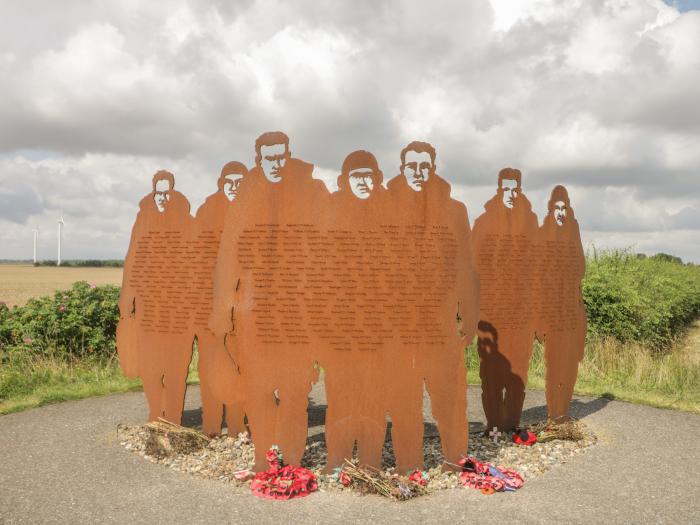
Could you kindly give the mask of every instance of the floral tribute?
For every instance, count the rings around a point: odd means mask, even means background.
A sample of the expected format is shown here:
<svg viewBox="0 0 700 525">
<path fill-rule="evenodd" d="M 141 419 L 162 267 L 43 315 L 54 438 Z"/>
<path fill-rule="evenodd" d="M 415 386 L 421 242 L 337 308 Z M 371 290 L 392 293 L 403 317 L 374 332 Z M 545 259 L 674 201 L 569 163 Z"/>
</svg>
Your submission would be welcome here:
<svg viewBox="0 0 700 525">
<path fill-rule="evenodd" d="M 368 465 L 358 465 L 346 459 L 343 466 L 335 469 L 332 478 L 345 487 L 350 487 L 363 494 L 377 494 L 398 501 L 403 501 L 428 494 L 427 486 L 429 478 L 427 473 L 418 469 L 411 473 L 408 477 L 384 471 Z"/>
<path fill-rule="evenodd" d="M 463 485 L 481 490 L 485 494 L 492 494 L 495 492 L 514 491 L 522 487 L 524 483 L 522 476 L 514 470 L 505 468 L 501 466 L 497 467 L 487 463 L 482 463 L 471 457 L 464 457 L 458 462 L 461 468 L 460 479 Z"/>
<path fill-rule="evenodd" d="M 337 467 L 334 471 L 332 477 L 335 479 L 345 487 L 349 487 L 352 483 L 352 479 L 348 473 L 347 473 L 343 467 Z"/>
<path fill-rule="evenodd" d="M 302 467 L 296 467 L 283 464 L 282 454 L 276 444 L 267 452 L 266 457 L 270 468 L 262 472 L 257 473 L 251 483 L 251 490 L 256 496 L 268 499 L 284 500 L 307 496 L 318 489 L 317 477 L 311 471 Z"/>
<path fill-rule="evenodd" d="M 525 446 L 531 446 L 537 442 L 537 436 L 532 432 L 528 430 L 525 429 L 514 432 L 512 435 L 512 441 L 517 444 Z"/>
<path fill-rule="evenodd" d="M 415 469 L 408 477 L 408 479 L 424 487 L 427 486 L 429 479 L 428 473 L 419 469 Z"/>
</svg>

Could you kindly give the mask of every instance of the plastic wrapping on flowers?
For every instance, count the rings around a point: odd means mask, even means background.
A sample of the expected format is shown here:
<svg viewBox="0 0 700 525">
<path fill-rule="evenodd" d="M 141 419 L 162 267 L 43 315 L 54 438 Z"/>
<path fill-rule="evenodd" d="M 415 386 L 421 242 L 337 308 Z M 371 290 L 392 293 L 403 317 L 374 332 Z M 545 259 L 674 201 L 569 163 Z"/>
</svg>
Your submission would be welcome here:
<svg viewBox="0 0 700 525">
<path fill-rule="evenodd" d="M 460 474 L 460 480 L 465 486 L 481 490 L 485 494 L 491 494 L 495 492 L 515 491 L 523 486 L 524 481 L 521 475 L 515 470 L 480 462 L 472 457 L 464 457 L 458 462 L 463 471 Z"/>
</svg>

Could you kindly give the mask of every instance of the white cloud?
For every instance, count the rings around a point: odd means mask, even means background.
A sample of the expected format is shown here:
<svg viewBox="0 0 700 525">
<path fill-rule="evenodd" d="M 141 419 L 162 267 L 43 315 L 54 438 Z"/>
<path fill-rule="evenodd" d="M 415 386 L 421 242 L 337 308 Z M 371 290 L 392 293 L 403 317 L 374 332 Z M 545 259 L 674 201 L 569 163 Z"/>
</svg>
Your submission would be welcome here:
<svg viewBox="0 0 700 525">
<path fill-rule="evenodd" d="M 397 173 L 399 150 L 411 139 L 428 140 L 437 147 L 439 172 L 453 183 L 455 193 L 468 204 L 472 220 L 481 213 L 484 200 L 492 195 L 498 170 L 507 165 L 523 170 L 526 189 L 537 211 L 543 213 L 550 188 L 558 182 L 568 186 L 587 239 L 626 244 L 625 238 L 638 236 L 645 249 L 668 248 L 669 239 L 684 239 L 684 255 L 700 262 L 700 243 L 687 243 L 700 205 L 700 148 L 700 12 L 681 13 L 659 0 L 622 1 L 486 0 L 433 4 L 401 1 L 336 3 L 263 1 L 221 2 L 111 2 L 100 0 L 87 4 L 78 1 L 7 4 L 0 22 L 0 176 L 0 258 L 26 256 L 34 222 L 50 228 L 61 205 L 68 221 L 66 247 L 76 257 L 123 254 L 135 207 L 157 168 L 174 170 L 179 185 L 196 207 L 212 187 L 221 165 L 234 158 L 251 165 L 253 141 L 262 130 L 281 129 L 290 133 L 294 154 L 317 165 L 316 175 L 332 188 L 345 154 L 358 148 L 374 151 L 387 180 Z"/>
<path fill-rule="evenodd" d="M 509 31 L 517 22 L 529 19 L 540 21 L 545 21 L 554 17 L 558 12 L 557 8 L 550 2 L 539 0 L 490 0 L 493 11 L 493 30 L 505 32 Z"/>
</svg>

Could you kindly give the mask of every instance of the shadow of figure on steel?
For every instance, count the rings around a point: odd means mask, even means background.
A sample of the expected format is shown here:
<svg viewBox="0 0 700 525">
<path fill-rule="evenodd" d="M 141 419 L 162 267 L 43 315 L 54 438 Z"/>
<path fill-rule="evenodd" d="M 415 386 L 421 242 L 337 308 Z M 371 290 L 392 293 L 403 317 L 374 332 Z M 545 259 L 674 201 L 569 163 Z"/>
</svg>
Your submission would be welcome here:
<svg viewBox="0 0 700 525">
<path fill-rule="evenodd" d="M 522 378 L 512 372 L 510 362 L 501 352 L 498 332 L 493 325 L 485 321 L 480 321 L 478 325 L 479 336 L 477 343 L 477 350 L 482 362 L 488 362 L 488 367 L 481 366 L 480 375 L 482 386 L 482 403 L 491 402 L 495 399 L 499 400 L 499 394 L 503 402 L 490 408 L 492 412 L 492 420 L 487 416 L 486 433 L 495 427 L 502 428 L 508 428 L 494 423 L 494 419 L 503 422 L 506 418 L 507 405 L 511 402 L 509 396 L 525 390 L 525 384 Z M 497 379 L 486 374 L 492 373 L 498 371 Z M 484 392 L 484 388 L 488 393 L 487 397 Z"/>
<path fill-rule="evenodd" d="M 180 424 L 186 389 L 186 380 L 191 359 L 193 334 L 190 313 L 190 286 L 187 269 L 187 244 L 191 234 L 192 222 L 189 201 L 175 189 L 175 177 L 167 171 L 160 171 L 152 178 L 152 191 L 141 200 L 124 265 L 122 289 L 119 300 L 120 319 L 117 329 L 117 348 L 122 368 L 127 377 L 140 377 L 149 406 L 149 421 L 161 418 Z"/>
<path fill-rule="evenodd" d="M 211 436 L 221 433 L 222 419 L 225 411 L 228 434 L 234 436 L 244 430 L 244 414 L 241 383 L 237 367 L 226 349 L 225 344 L 233 344 L 231 333 L 223 337 L 212 332 L 207 325 L 212 306 L 214 272 L 223 225 L 228 208 L 235 205 L 241 183 L 248 171 L 245 165 L 235 160 L 224 165 L 217 182 L 217 191 L 209 196 L 196 212 L 194 230 L 190 246 L 192 267 L 191 276 L 196 293 L 192 303 L 194 328 L 199 356 L 198 367 L 202 405 L 202 431 Z"/>
<path fill-rule="evenodd" d="M 488 329 L 479 332 L 480 375 L 482 379 L 482 401 L 488 427 L 508 431 L 518 427 L 523 405 L 535 330 L 536 284 L 536 244 L 538 236 L 538 222 L 529 202 L 522 191 L 520 170 L 505 168 L 499 172 L 497 194 L 484 205 L 485 212 L 476 219 L 473 230 L 473 242 L 475 258 L 480 280 L 480 326 Z"/>
<path fill-rule="evenodd" d="M 538 294 L 540 301 L 537 318 L 536 331 L 538 339 L 544 343 L 546 374 L 546 395 L 549 419 L 555 421 L 566 421 L 580 362 L 584 354 L 587 322 L 581 284 L 585 274 L 585 257 L 581 241 L 579 227 L 565 187 L 558 185 L 552 190 L 548 204 L 548 211 L 539 230 L 538 251 L 540 262 L 538 266 L 539 277 Z"/>
<path fill-rule="evenodd" d="M 214 280 L 214 298 L 209 327 L 220 338 L 233 330 L 232 345 L 225 346 L 240 369 L 245 410 L 256 451 L 255 468 L 256 472 L 267 468 L 266 453 L 273 444 L 282 449 L 286 463 L 299 465 L 307 438 L 307 397 L 319 371 L 313 365 L 317 361 L 316 351 L 304 335 L 304 314 L 296 294 L 301 284 L 286 274 L 296 270 L 298 251 L 285 247 L 296 242 L 296 228 L 306 228 L 318 221 L 318 213 L 328 209 L 329 195 L 324 183 L 312 178 L 313 165 L 291 157 L 288 137 L 283 132 L 266 132 L 255 141 L 256 165 L 245 178 L 235 205 L 229 208 L 224 223 Z M 294 270 L 282 268 L 294 264 Z"/>
</svg>

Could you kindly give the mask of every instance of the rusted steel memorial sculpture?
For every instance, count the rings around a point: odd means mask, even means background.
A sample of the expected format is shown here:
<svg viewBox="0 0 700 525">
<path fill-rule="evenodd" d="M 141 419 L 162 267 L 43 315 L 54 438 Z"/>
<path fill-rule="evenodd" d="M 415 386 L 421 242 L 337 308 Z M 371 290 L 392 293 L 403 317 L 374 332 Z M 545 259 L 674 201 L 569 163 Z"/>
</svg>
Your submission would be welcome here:
<svg viewBox="0 0 700 525">
<path fill-rule="evenodd" d="M 400 323 L 392 322 L 396 334 L 391 346 L 384 352 L 387 357 L 384 378 L 389 413 L 395 431 L 392 435 L 398 468 L 405 470 L 423 464 L 422 446 L 423 436 L 422 398 L 424 384 L 430 396 L 433 414 L 437 422 L 446 462 L 456 463 L 464 453 L 467 439 L 466 398 L 466 378 L 463 348 L 470 343 L 475 334 L 478 309 L 478 287 L 472 261 L 470 231 L 466 206 L 450 198 L 450 185 L 436 173 L 434 148 L 425 142 L 412 142 L 401 151 L 401 174 L 387 183 L 390 202 L 388 207 L 397 250 L 395 256 L 399 272 L 392 272 L 393 281 L 390 285 L 396 292 L 396 308 L 403 318 Z"/>
<path fill-rule="evenodd" d="M 525 395 L 529 363 L 533 347 L 537 271 L 536 267 L 538 226 L 537 219 L 522 189 L 520 170 L 505 168 L 499 174 L 496 195 L 484 205 L 485 212 L 475 220 L 473 238 L 475 260 L 480 280 L 480 312 L 478 328 L 478 349 L 481 362 L 482 400 L 488 428 L 511 429 L 518 426 Z"/>
<path fill-rule="evenodd" d="M 585 258 L 580 237 L 579 227 L 570 203 L 568 192 L 563 186 L 559 185 L 552 190 L 548 205 L 548 212 L 539 231 L 538 245 L 539 259 L 538 307 L 536 325 L 538 338 L 544 342 L 546 371 L 546 395 L 549 418 L 556 421 L 567 417 L 577 375 L 578 365 L 583 357 L 587 323 L 581 288 L 581 281 L 585 274 Z"/>
<path fill-rule="evenodd" d="M 123 281 L 119 304 L 121 316 L 117 334 L 117 346 L 124 371 L 131 377 L 137 376 L 141 378 L 150 409 L 149 420 L 161 417 L 180 424 L 182 414 L 188 369 L 192 353 L 192 314 L 188 256 L 188 244 L 193 224 L 189 201 L 175 189 L 175 177 L 167 171 L 159 171 L 152 178 L 152 191 L 141 200 L 137 217 L 132 230 L 130 246 L 124 264 Z"/>
<path fill-rule="evenodd" d="M 273 444 L 280 447 L 288 464 L 299 464 L 306 446 L 308 394 L 322 371 L 328 405 L 326 413 L 327 472 L 342 464 L 356 446 L 359 462 L 379 467 L 389 419 L 397 469 L 405 472 L 423 465 L 423 393 L 428 392 L 446 463 L 455 465 L 467 450 L 468 435 L 465 349 L 477 335 L 487 425 L 510 430 L 518 425 L 525 392 L 528 365 L 535 336 L 545 343 L 549 417 L 560 418 L 567 414 L 585 337 L 585 316 L 579 291 L 584 265 L 578 227 L 565 189 L 559 185 L 552 191 L 547 218 L 540 228 L 522 191 L 522 175 L 510 168 L 499 173 L 497 193 L 471 231 L 466 206 L 451 198 L 450 184 L 438 174 L 435 149 L 427 142 L 410 142 L 397 156 L 399 173 L 387 182 L 373 153 L 361 150 L 346 155 L 338 177 L 338 191 L 331 194 L 313 175 L 314 166 L 293 156 L 288 136 L 280 132 L 266 132 L 256 139 L 253 169 L 232 161 L 222 168 L 217 189 L 191 218 L 187 200 L 174 189 L 174 177 L 166 171 L 153 176 L 152 191 L 141 202 L 125 263 L 117 341 L 123 372 L 143 380 L 151 418 L 180 422 L 193 343 L 198 347 L 204 432 L 219 434 L 224 414 L 229 434 L 249 427 L 256 451 L 255 470 L 267 468 L 265 453 Z"/>
<path fill-rule="evenodd" d="M 290 464 L 299 464 L 306 444 L 308 395 L 312 386 L 319 345 L 310 332 L 310 298 L 319 286 L 330 291 L 331 283 L 323 284 L 318 259 L 324 260 L 324 246 L 311 243 L 322 243 L 318 222 L 329 210 L 329 195 L 323 182 L 312 178 L 313 165 L 291 157 L 288 138 L 283 133 L 266 133 L 256 140 L 256 166 L 250 171 L 234 206 L 226 214 L 214 278 L 215 288 L 211 327 L 215 334 L 233 333 L 232 355 L 239 364 L 248 422 L 256 445 L 256 470 L 264 470 L 267 465 L 265 454 L 272 445 L 277 444 Z"/>
<path fill-rule="evenodd" d="M 196 212 L 192 238 L 189 244 L 192 282 L 195 289 L 196 302 L 191 305 L 194 312 L 193 322 L 199 355 L 198 370 L 200 379 L 202 404 L 202 422 L 203 432 L 207 434 L 217 434 L 221 431 L 222 418 L 225 406 L 227 427 L 232 436 L 244 430 L 244 416 L 241 384 L 240 380 L 236 380 L 237 373 L 236 364 L 226 350 L 225 343 L 230 334 L 214 334 L 208 327 L 212 308 L 213 290 L 213 272 L 216 264 L 223 223 L 228 207 L 234 205 L 242 180 L 248 172 L 246 166 L 239 162 L 233 160 L 223 167 L 217 183 L 218 191 L 209 196 Z"/>
</svg>

